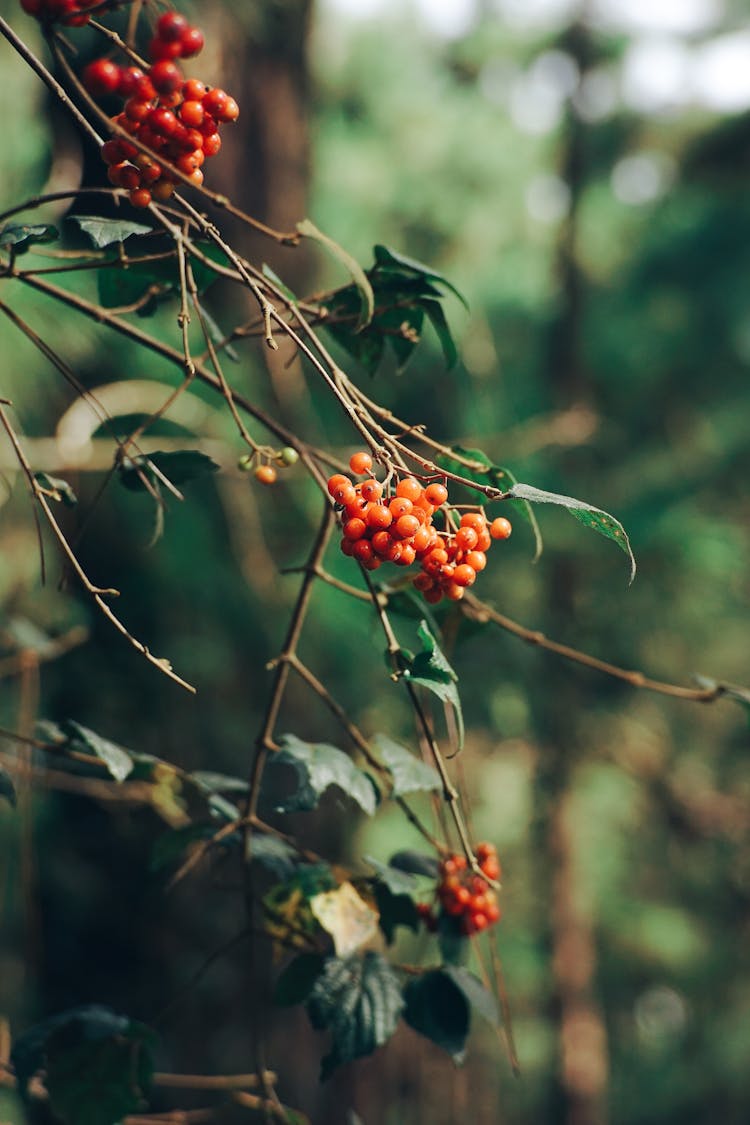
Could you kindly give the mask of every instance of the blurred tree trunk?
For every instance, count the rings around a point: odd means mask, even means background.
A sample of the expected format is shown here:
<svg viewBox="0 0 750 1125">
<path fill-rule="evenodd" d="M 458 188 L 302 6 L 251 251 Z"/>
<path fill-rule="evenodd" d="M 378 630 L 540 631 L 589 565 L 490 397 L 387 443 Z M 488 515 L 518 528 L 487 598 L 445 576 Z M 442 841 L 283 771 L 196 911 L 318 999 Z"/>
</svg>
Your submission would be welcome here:
<svg viewBox="0 0 750 1125">
<path fill-rule="evenodd" d="M 575 775 L 581 751 L 572 716 L 583 713 L 586 703 L 579 673 L 559 666 L 539 699 L 540 766 L 537 777 L 537 845 L 544 869 L 548 908 L 544 930 L 552 977 L 550 1009 L 556 1027 L 559 1055 L 557 1075 L 550 1093 L 549 1119 L 573 1125 L 607 1125 L 608 1060 L 606 1029 L 595 991 L 596 949 L 593 918 L 581 882 L 572 804 Z M 579 207 L 586 182 L 585 124 L 569 109 L 562 136 L 561 175 L 570 190 L 570 210 L 560 229 L 554 269 L 559 283 L 559 307 L 550 329 L 548 366 L 556 408 L 565 410 L 591 397 L 583 349 L 584 278 L 577 257 Z M 553 636 L 569 634 L 575 611 L 577 577 L 570 560 L 562 555 L 554 565 L 548 590 L 545 626 Z M 582 74 L 590 64 L 591 46 L 587 30 L 580 22 L 570 27 L 558 46 L 574 58 Z M 575 467 L 567 457 L 566 481 L 575 482 Z"/>
</svg>

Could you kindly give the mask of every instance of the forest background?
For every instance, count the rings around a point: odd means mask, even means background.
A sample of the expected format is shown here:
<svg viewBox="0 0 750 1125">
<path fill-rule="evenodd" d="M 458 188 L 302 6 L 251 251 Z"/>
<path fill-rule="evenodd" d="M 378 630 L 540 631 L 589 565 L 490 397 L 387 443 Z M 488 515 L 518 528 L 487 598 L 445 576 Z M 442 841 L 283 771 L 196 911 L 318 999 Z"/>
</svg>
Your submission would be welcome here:
<svg viewBox="0 0 750 1125">
<path fill-rule="evenodd" d="M 458 369 L 446 373 L 437 339 L 428 335 L 403 375 L 388 358 L 374 377 L 356 372 L 399 416 L 426 423 L 442 439 L 484 449 L 523 480 L 606 507 L 627 527 L 640 569 L 630 588 L 621 554 L 554 508 L 541 511 L 545 553 L 532 565 L 533 539 L 521 521 L 483 585 L 483 595 L 513 620 L 621 666 L 689 687 L 693 674 L 747 686 L 750 511 L 747 498 L 750 337 L 750 258 L 748 34 L 742 4 L 492 3 L 407 7 L 269 0 L 193 11 L 211 42 L 201 68 L 220 75 L 244 111 L 211 180 L 252 214 L 286 230 L 307 214 L 365 265 L 380 242 L 441 270 L 468 298 L 447 309 L 461 352 Z M 463 1069 L 405 1028 L 384 1050 L 317 1085 L 321 1040 L 297 1011 L 277 1014 L 266 1047 L 285 1102 L 306 1107 L 314 1121 L 423 1122 L 739 1125 L 750 1115 L 750 818 L 746 704 L 728 698 L 706 705 L 664 696 L 572 664 L 500 630 L 463 626 L 451 640 L 469 732 L 461 763 L 477 838 L 495 841 L 503 863 L 502 920 L 497 932 L 523 1075 L 515 1079 L 492 1031 L 477 1024 Z M 296 583 L 280 571 L 299 565 L 317 516 L 316 498 L 293 469 L 269 490 L 240 473 L 233 425 L 199 390 L 201 440 L 224 471 L 168 506 L 164 535 L 152 547 L 153 512 L 145 497 L 110 485 L 79 547 L 87 568 L 121 590 L 133 631 L 191 675 L 199 694 L 189 700 L 136 655 L 73 589 L 58 591 L 55 562 L 42 589 L 34 524 L 10 446 L 1 445 L 2 494 L 0 725 L 27 731 L 36 718 L 73 719 L 120 743 L 192 768 L 242 775 L 268 692 L 267 662 L 277 652 Z M 150 1023 L 242 921 L 225 872 L 203 868 L 168 894 L 150 859 L 163 828 L 152 813 L 59 790 L 53 783 L 0 810 L 0 1011 L 16 1030 L 74 1004 L 101 1002 Z M 102 176 L 38 81 L 3 43 L 0 70 L 5 139 L 0 156 L 0 210 L 32 195 Z M 248 1069 L 247 996 L 241 946 L 217 960 L 159 1027 L 164 1068 L 205 1073 Z M 390 689 L 372 620 L 329 589 L 318 594 L 309 649 L 363 728 L 410 723 Z M 39 469 L 60 470 L 50 438 L 75 396 L 5 317 L 0 322 L 3 382 Z M 170 369 L 28 294 L 18 307 L 51 338 L 89 389 L 129 378 L 174 382 Z M 295 362 L 286 368 L 245 347 L 232 378 L 252 397 L 335 450 L 352 449 L 352 436 Z M 328 856 L 387 855 L 414 842 L 394 809 L 366 822 L 333 798 L 304 822 L 305 840 Z M 320 253 L 253 246 L 297 293 L 341 283 L 340 270 Z M 335 728 L 298 687 L 287 699 L 284 729 L 335 742 Z M 99 469 L 66 473 L 86 510 L 105 479 Z M 0 13 L 43 51 L 37 27 L 7 0 Z M 0 1090 L 0 1120 L 23 1120 L 15 1094 Z M 215 317 L 228 316 L 219 284 L 206 299 Z M 71 650 L 51 660 L 58 637 L 70 638 Z M 185 430 L 163 422 L 165 440 Z"/>
</svg>

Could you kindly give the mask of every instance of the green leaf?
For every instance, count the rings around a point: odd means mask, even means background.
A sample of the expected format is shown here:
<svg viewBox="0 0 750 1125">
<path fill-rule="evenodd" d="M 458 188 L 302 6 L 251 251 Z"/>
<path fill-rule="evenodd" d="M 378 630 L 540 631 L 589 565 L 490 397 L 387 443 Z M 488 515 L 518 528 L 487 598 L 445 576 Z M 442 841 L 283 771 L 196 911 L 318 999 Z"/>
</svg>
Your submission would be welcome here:
<svg viewBox="0 0 750 1125">
<path fill-rule="evenodd" d="M 279 879 L 286 880 L 293 876 L 297 868 L 298 862 L 298 857 L 293 847 L 282 839 L 263 833 L 253 833 L 252 840 L 252 860 L 257 862 L 268 870 Z"/>
<path fill-rule="evenodd" d="M 459 457 L 474 462 L 476 467 L 470 468 L 453 458 L 440 455 L 436 458 L 436 463 L 451 472 L 483 485 L 490 485 L 504 492 L 509 492 L 516 483 L 516 479 L 509 469 L 494 464 L 481 449 L 466 449 L 457 445 L 452 447 L 452 452 Z M 528 501 L 516 497 L 507 501 L 530 524 L 535 540 L 534 562 L 538 560 L 542 553 L 543 545 L 541 534 L 535 514 Z"/>
<path fill-rule="evenodd" d="M 371 330 L 356 332 L 343 325 L 326 325 L 328 330 L 341 346 L 345 348 L 354 359 L 362 365 L 371 377 L 375 374 L 382 358 L 385 346 L 384 338 L 381 334 Z"/>
<path fill-rule="evenodd" d="M 389 859 L 389 866 L 403 872 L 437 879 L 440 871 L 438 858 L 430 855 L 407 849 L 396 853 Z"/>
<path fill-rule="evenodd" d="M 66 506 L 71 508 L 77 506 L 77 497 L 69 483 L 61 478 L 53 477 L 43 472 L 34 473 L 34 479 L 42 490 L 46 493 L 48 497 L 56 502 L 61 502 Z"/>
<path fill-rule="evenodd" d="M 291 1006 L 306 1002 L 311 991 L 325 964 L 326 959 L 322 954 L 302 953 L 287 964 L 276 981 L 274 996 L 275 1003 L 281 1006 Z"/>
<path fill-rule="evenodd" d="M 468 937 L 464 934 L 458 919 L 443 913 L 438 916 L 437 937 L 442 960 L 449 965 L 463 965 L 469 959 L 470 947 Z"/>
<path fill-rule="evenodd" d="M 403 895 L 412 896 L 416 890 L 417 885 L 414 875 L 410 873 L 382 863 L 372 857 L 366 855 L 362 857 L 367 864 L 374 868 L 377 874 L 377 879 L 387 886 L 393 895 Z"/>
<path fill-rule="evenodd" d="M 212 771 L 195 770 L 189 776 L 198 784 L 212 793 L 247 793 L 247 780 Z"/>
<path fill-rule="evenodd" d="M 69 217 L 69 221 L 77 223 L 80 228 L 89 238 L 95 248 L 102 249 L 111 244 L 123 242 L 132 235 L 143 235 L 152 233 L 152 227 L 131 220 L 106 218 L 94 216 L 73 215 Z"/>
<path fill-rule="evenodd" d="M 288 733 L 280 739 L 280 748 L 268 762 L 267 771 L 273 774 L 279 766 L 285 765 L 293 767 L 297 777 L 297 786 L 294 792 L 276 804 L 276 812 L 309 811 L 316 807 L 322 794 L 333 785 L 349 795 L 369 816 L 374 813 L 376 805 L 376 791 L 370 777 L 357 767 L 346 753 L 330 745 L 307 743 Z"/>
<path fill-rule="evenodd" d="M 476 1010 L 485 1019 L 494 1026 L 500 1026 L 500 1014 L 495 996 L 488 990 L 477 976 L 464 967 L 453 965 L 443 967 L 443 971 L 461 991 L 472 1008 Z"/>
<path fill-rule="evenodd" d="M 33 1027 L 16 1040 L 11 1056 L 21 1096 L 27 1100 L 30 1079 L 42 1069 L 45 1073 L 45 1083 L 53 1113 L 67 1125 L 114 1125 L 127 1115 L 141 1109 L 153 1075 L 152 1053 L 155 1037 L 150 1029 L 103 1006 L 93 1005 L 68 1010 Z"/>
<path fill-rule="evenodd" d="M 360 312 L 358 324 L 359 328 L 364 328 L 372 320 L 375 304 L 372 286 L 365 272 L 356 260 L 336 242 L 317 228 L 308 218 L 296 224 L 300 234 L 318 241 L 325 247 L 343 264 L 350 274 L 358 291 L 360 299 Z"/>
<path fill-rule="evenodd" d="M 223 331 L 216 321 L 203 304 L 199 303 L 196 299 L 195 304 L 200 311 L 201 316 L 210 337 L 217 348 L 220 348 L 229 359 L 234 362 L 238 362 L 240 357 L 237 351 L 226 339 L 227 334 Z"/>
<path fill-rule="evenodd" d="M 147 456 L 143 455 L 133 458 L 123 458 L 119 467 L 119 481 L 131 491 L 147 491 L 144 477 L 153 485 L 159 484 L 159 473 L 176 486 L 219 470 L 219 465 L 208 456 L 196 450 L 180 450 L 171 452 L 157 451 Z"/>
<path fill-rule="evenodd" d="M 329 1029 L 333 1039 L 330 1052 L 321 1062 L 321 1080 L 327 1080 L 339 1065 L 370 1054 L 390 1038 L 396 1028 L 403 1006 L 403 1001 L 398 979 L 387 961 L 379 954 L 368 950 L 361 959 L 357 957 L 327 959 L 322 973 L 315 983 L 307 1003 L 307 1010 L 313 1025 L 317 1030 Z"/>
<path fill-rule="evenodd" d="M 72 720 L 69 719 L 60 724 L 60 729 L 67 739 L 69 748 L 94 755 L 105 764 L 109 773 L 116 781 L 121 782 L 127 778 L 133 770 L 134 766 L 133 758 L 127 750 Z"/>
<path fill-rule="evenodd" d="M 628 537 L 621 523 L 608 513 L 587 503 L 568 496 L 547 492 L 526 484 L 514 483 L 511 489 L 511 496 L 533 503 L 547 503 L 564 507 L 572 516 L 591 529 L 612 540 L 625 552 L 631 562 L 630 583 L 634 579 L 636 571 L 636 563 Z"/>
<path fill-rule="evenodd" d="M 470 1006 L 463 991 L 448 972 L 441 970 L 433 970 L 409 982 L 404 989 L 405 1008 L 404 1019 L 412 1028 L 450 1054 L 457 1063 L 463 1059 L 470 1025 Z"/>
<path fill-rule="evenodd" d="M 180 276 L 177 255 L 170 239 L 152 239 L 149 244 L 152 252 L 141 260 L 136 256 L 123 265 L 116 258 L 108 267 L 97 269 L 97 283 L 100 303 L 107 308 L 136 305 L 152 290 L 152 298 L 137 310 L 139 316 L 150 316 L 156 311 L 159 301 L 170 298 L 180 290 Z M 219 276 L 217 272 L 201 260 L 191 256 L 190 262 L 198 294 L 202 295 Z M 210 243 L 201 245 L 202 255 L 222 265 L 230 264 L 221 249 Z M 165 257 L 159 260 L 152 258 L 155 253 L 165 253 Z"/>
<path fill-rule="evenodd" d="M 417 791 L 439 790 L 441 786 L 440 778 L 435 769 L 385 735 L 377 734 L 372 741 L 393 778 L 393 795 L 398 796 Z"/>
<path fill-rule="evenodd" d="M 15 785 L 11 776 L 4 768 L 0 767 L 0 798 L 7 800 L 11 807 L 16 808 L 17 798 Z"/>
<path fill-rule="evenodd" d="M 441 304 L 438 300 L 428 300 L 424 299 L 420 301 L 421 308 L 425 311 L 437 334 L 443 353 L 447 369 L 452 369 L 458 361 L 458 352 L 449 326 Z"/>
<path fill-rule="evenodd" d="M 50 224 L 6 224 L 0 231 L 0 248 L 13 248 L 16 254 L 25 253 L 33 244 L 45 244 L 55 241 L 59 236 L 58 230 Z"/>
<path fill-rule="evenodd" d="M 385 268 L 394 267 L 400 271 L 433 281 L 436 281 L 451 291 L 468 310 L 468 303 L 463 295 L 444 276 L 422 263 L 399 253 L 382 244 L 376 244 L 373 249 L 376 266 Z"/>
<path fill-rule="evenodd" d="M 464 724 L 460 700 L 456 684 L 458 677 L 440 649 L 435 638 L 424 619 L 418 627 L 418 634 L 423 646 L 422 651 L 409 660 L 402 673 L 406 679 L 425 687 L 436 695 L 443 701 L 452 704 L 456 715 L 458 742 L 459 749 L 463 746 L 464 736 Z"/>
</svg>

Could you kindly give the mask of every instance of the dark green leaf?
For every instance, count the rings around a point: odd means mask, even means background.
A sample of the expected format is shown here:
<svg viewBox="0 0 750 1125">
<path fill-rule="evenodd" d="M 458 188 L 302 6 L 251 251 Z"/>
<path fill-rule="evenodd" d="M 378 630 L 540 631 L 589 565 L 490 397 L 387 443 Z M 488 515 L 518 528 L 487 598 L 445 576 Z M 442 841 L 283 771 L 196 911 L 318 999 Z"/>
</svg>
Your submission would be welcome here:
<svg viewBox="0 0 750 1125">
<path fill-rule="evenodd" d="M 80 228 L 89 238 L 95 248 L 102 249 L 111 244 L 123 242 L 132 235 L 143 235 L 152 233 L 152 227 L 131 220 L 106 218 L 91 216 L 74 215 L 69 217 L 69 221 L 76 222 Z"/>
<path fill-rule="evenodd" d="M 54 477 L 42 472 L 38 472 L 34 474 L 34 478 L 37 483 L 51 499 L 57 502 L 61 502 L 66 506 L 71 508 L 76 506 L 77 502 L 77 498 L 75 493 L 68 482 L 61 478 Z"/>
<path fill-rule="evenodd" d="M 376 244 L 373 249 L 376 266 L 384 268 L 394 267 L 401 272 L 405 272 L 437 282 L 449 289 L 461 302 L 467 310 L 469 306 L 462 294 L 442 275 L 420 262 L 399 253 L 382 244 Z"/>
<path fill-rule="evenodd" d="M 288 733 L 279 740 L 281 748 L 270 759 L 266 772 L 272 774 L 281 766 L 292 766 L 297 778 L 297 786 L 294 792 L 275 805 L 278 812 L 307 811 L 315 808 L 322 794 L 331 786 L 335 786 L 350 796 L 369 816 L 374 813 L 376 805 L 376 791 L 370 778 L 354 764 L 349 756 L 331 745 L 307 743 Z"/>
<path fill-rule="evenodd" d="M 420 301 L 421 308 L 425 311 L 435 330 L 442 348 L 446 366 L 449 370 L 454 367 L 458 359 L 458 354 L 455 343 L 441 304 L 436 300 L 428 300 L 424 299 Z"/>
<path fill-rule="evenodd" d="M 298 856 L 293 847 L 283 840 L 265 833 L 254 833 L 252 839 L 252 859 L 268 870 L 278 879 L 286 880 L 293 876 L 298 864 Z"/>
<path fill-rule="evenodd" d="M 368 855 L 362 858 L 376 871 L 378 880 L 384 883 L 393 895 L 413 895 L 416 889 L 417 884 L 413 874 L 399 869 L 391 865 L 386 865 Z"/>
<path fill-rule="evenodd" d="M 124 265 L 117 261 L 110 266 L 97 270 L 97 283 L 100 303 L 107 308 L 131 306 L 141 301 L 151 289 L 152 298 L 137 310 L 140 316 L 152 315 L 156 310 L 159 301 L 171 297 L 180 290 L 180 276 L 177 255 L 170 240 L 154 240 L 153 252 L 141 261 L 138 257 L 132 258 Z M 199 258 L 191 257 L 190 263 L 198 294 L 202 295 L 219 276 L 217 272 Z M 222 265 L 230 264 L 223 252 L 213 244 L 201 244 L 201 252 L 205 257 Z M 152 258 L 157 252 L 167 255 L 159 261 Z"/>
<path fill-rule="evenodd" d="M 405 1009 L 403 1018 L 415 1030 L 438 1045 L 458 1062 L 462 1061 L 470 1025 L 470 1006 L 463 991 L 448 973 L 442 970 L 433 970 L 411 981 L 404 988 Z"/>
<path fill-rule="evenodd" d="M 274 992 L 274 1002 L 281 1006 L 291 1006 L 306 1002 L 311 991 L 324 966 L 326 958 L 322 954 L 302 953 L 287 964 L 277 980 Z"/>
<path fill-rule="evenodd" d="M 374 296 L 371 284 L 365 272 L 356 260 L 336 242 L 317 228 L 308 218 L 296 224 L 297 229 L 303 236 L 311 238 L 319 242 L 325 247 L 343 264 L 350 274 L 358 291 L 360 300 L 359 328 L 363 328 L 371 321 L 374 310 Z"/>
<path fill-rule="evenodd" d="M 310 994 L 306 1007 L 315 1029 L 330 1029 L 333 1038 L 331 1050 L 321 1063 L 321 1081 L 329 1078 L 338 1065 L 369 1054 L 393 1035 L 403 1007 L 403 1001 L 397 977 L 386 960 L 379 954 L 367 951 L 361 959 L 357 957 L 328 959 Z"/>
<path fill-rule="evenodd" d="M 211 771 L 198 771 L 193 771 L 190 775 L 195 782 L 211 792 L 224 793 L 247 793 L 247 781 L 242 779 Z"/>
<path fill-rule="evenodd" d="M 449 915 L 441 913 L 438 918 L 438 927 L 437 932 L 439 948 L 444 962 L 450 965 L 463 965 L 469 959 L 470 947 L 469 940 L 462 930 L 458 919 Z"/>
<path fill-rule="evenodd" d="M 387 735 L 377 734 L 373 741 L 393 779 L 393 796 L 400 796 L 410 792 L 441 789 L 441 782 L 436 770 L 418 757 L 390 739 Z"/>
<path fill-rule="evenodd" d="M 16 806 L 16 790 L 13 780 L 8 772 L 4 768 L 0 767 L 0 798 L 4 798 L 14 809 Z"/>
<path fill-rule="evenodd" d="M 58 239 L 59 233 L 54 226 L 47 224 L 7 224 L 0 231 L 0 247 L 5 248 L 13 247 L 16 254 L 25 252 L 29 247 L 35 244 L 46 244 Z"/>
<path fill-rule="evenodd" d="M 416 932 L 419 926 L 419 917 L 415 902 L 409 894 L 393 893 L 387 882 L 377 878 L 374 885 L 374 890 L 379 916 L 379 924 L 388 944 L 393 942 L 396 925 L 402 925 Z"/>
<path fill-rule="evenodd" d="M 119 478 L 121 483 L 131 491 L 147 491 L 146 480 L 155 486 L 159 481 L 159 473 L 176 486 L 218 470 L 220 466 L 208 456 L 196 450 L 179 450 L 171 452 L 157 451 L 147 456 L 140 456 L 133 458 L 123 458 L 119 467 Z"/>
<path fill-rule="evenodd" d="M 423 646 L 422 651 L 411 659 L 402 674 L 413 683 L 421 684 L 443 701 L 452 704 L 456 715 L 458 747 L 462 748 L 464 736 L 464 725 L 460 700 L 456 684 L 458 678 L 439 647 L 425 620 L 419 624 L 418 633 Z"/>
<path fill-rule="evenodd" d="M 377 370 L 383 355 L 385 345 L 383 335 L 373 331 L 366 331 L 359 333 L 346 326 L 328 325 L 328 330 L 341 346 L 345 348 L 351 356 L 363 366 L 369 375 L 373 376 Z"/>
<path fill-rule="evenodd" d="M 72 720 L 68 719 L 60 725 L 60 729 L 67 738 L 70 749 L 79 750 L 94 755 L 105 764 L 109 773 L 116 781 L 121 782 L 129 776 L 133 769 L 133 759 L 127 750 Z"/>
<path fill-rule="evenodd" d="M 376 587 L 388 597 L 388 609 L 409 619 L 418 621 L 427 620 L 430 627 L 435 633 L 439 632 L 439 626 L 429 607 L 410 583 L 402 588 L 394 588 L 388 583 L 381 583 Z M 390 669 L 390 657 L 387 665 Z"/>
<path fill-rule="evenodd" d="M 500 1015 L 495 997 L 474 974 L 464 967 L 454 965 L 444 966 L 443 971 L 461 991 L 470 1005 L 475 1010 L 494 1026 L 500 1026 Z"/>
<path fill-rule="evenodd" d="M 389 862 L 390 867 L 409 873 L 436 879 L 439 874 L 439 862 L 436 857 L 411 850 L 401 850 L 393 855 Z"/>
<path fill-rule="evenodd" d="M 636 563 L 627 534 L 619 521 L 609 514 L 587 503 L 568 496 L 547 492 L 526 484 L 516 483 L 511 488 L 511 496 L 533 503 L 546 503 L 562 506 L 575 518 L 591 529 L 612 540 L 625 552 L 631 562 L 630 583 L 634 579 L 636 571 Z"/>
</svg>

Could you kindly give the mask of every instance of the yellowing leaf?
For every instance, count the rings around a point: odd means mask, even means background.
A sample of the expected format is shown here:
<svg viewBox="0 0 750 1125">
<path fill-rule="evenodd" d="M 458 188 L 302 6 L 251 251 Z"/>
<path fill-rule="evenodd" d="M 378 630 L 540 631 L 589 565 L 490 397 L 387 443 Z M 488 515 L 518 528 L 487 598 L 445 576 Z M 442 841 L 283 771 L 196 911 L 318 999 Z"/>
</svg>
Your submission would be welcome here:
<svg viewBox="0 0 750 1125">
<path fill-rule="evenodd" d="M 319 894 L 310 899 L 310 906 L 315 917 L 322 927 L 332 936 L 337 955 L 345 958 L 373 939 L 378 931 L 378 914 L 361 897 L 350 882 L 346 882 L 334 890 Z"/>
</svg>

